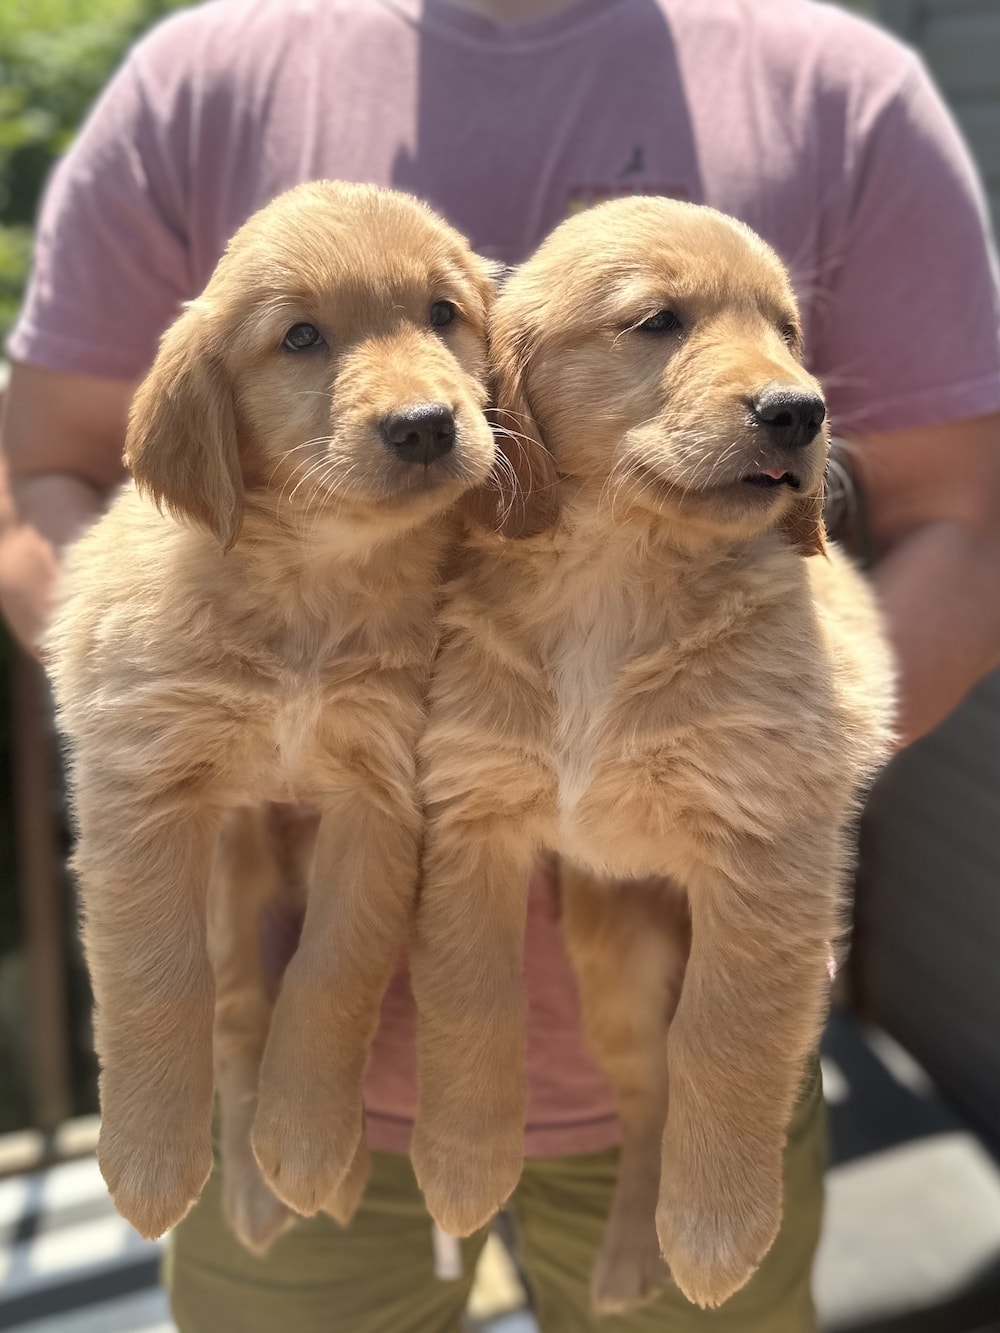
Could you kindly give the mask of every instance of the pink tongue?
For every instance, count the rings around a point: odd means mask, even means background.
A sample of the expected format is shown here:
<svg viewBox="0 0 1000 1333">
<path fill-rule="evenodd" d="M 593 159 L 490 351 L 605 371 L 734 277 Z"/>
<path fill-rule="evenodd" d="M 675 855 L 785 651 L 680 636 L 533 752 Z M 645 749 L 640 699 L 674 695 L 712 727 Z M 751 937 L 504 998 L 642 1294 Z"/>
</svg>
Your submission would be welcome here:
<svg viewBox="0 0 1000 1333">
<path fill-rule="evenodd" d="M 772 469 L 768 470 L 763 470 L 762 475 L 778 480 L 782 479 L 786 474 L 786 470 L 782 469 Z"/>
</svg>

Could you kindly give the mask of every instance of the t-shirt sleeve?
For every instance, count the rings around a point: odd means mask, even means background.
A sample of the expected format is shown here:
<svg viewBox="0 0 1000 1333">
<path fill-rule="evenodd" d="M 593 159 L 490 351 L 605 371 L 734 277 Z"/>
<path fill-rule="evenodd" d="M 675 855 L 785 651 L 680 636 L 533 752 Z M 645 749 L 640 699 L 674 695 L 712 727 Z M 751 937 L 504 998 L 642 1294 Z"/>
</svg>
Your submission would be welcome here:
<svg viewBox="0 0 1000 1333">
<path fill-rule="evenodd" d="M 908 58 L 908 71 L 897 91 L 881 108 L 866 133 L 858 132 L 858 152 L 843 216 L 831 237 L 827 260 L 830 283 L 820 307 L 809 361 L 826 388 L 834 429 L 846 434 L 902 429 L 960 419 L 1000 410 L 1000 299 L 996 261 L 982 189 L 964 143 L 921 64 Z"/>
<path fill-rule="evenodd" d="M 152 108 L 145 91 L 140 47 L 128 58 L 99 99 L 70 150 L 56 166 L 47 186 L 36 230 L 32 270 L 22 310 L 6 346 L 10 358 L 44 368 L 112 378 L 134 379 L 151 365 L 159 336 L 185 300 L 192 296 L 181 165 L 171 160 L 170 146 L 178 137 Z"/>
</svg>

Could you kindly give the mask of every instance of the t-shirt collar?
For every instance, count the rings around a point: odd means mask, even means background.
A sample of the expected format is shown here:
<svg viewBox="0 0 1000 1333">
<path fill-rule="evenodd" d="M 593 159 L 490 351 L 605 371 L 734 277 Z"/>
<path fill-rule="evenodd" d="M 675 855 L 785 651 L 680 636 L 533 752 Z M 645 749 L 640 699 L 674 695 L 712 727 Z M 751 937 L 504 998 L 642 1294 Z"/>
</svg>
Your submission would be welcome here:
<svg viewBox="0 0 1000 1333">
<path fill-rule="evenodd" d="M 424 27 L 466 39 L 478 45 L 499 49 L 532 46 L 572 37 L 595 21 L 608 17 L 629 0 L 578 0 L 548 15 L 527 21 L 511 23 L 499 22 L 468 10 L 448 0 L 379 0 L 386 6 Z"/>
</svg>

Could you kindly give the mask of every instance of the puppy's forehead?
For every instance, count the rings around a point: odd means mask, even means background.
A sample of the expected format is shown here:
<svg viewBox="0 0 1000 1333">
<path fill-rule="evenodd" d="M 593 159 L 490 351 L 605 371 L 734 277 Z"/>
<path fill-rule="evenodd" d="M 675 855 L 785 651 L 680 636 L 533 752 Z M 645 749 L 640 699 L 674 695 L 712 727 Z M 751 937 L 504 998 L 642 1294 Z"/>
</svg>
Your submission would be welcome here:
<svg viewBox="0 0 1000 1333">
<path fill-rule="evenodd" d="M 211 285 L 218 287 L 239 284 L 248 296 L 266 299 L 282 295 L 294 298 L 317 294 L 383 292 L 386 296 L 421 291 L 438 284 L 467 282 L 473 275 L 473 260 L 465 240 L 417 201 L 393 192 L 340 183 L 318 182 L 287 192 L 249 220 L 233 239 Z"/>
<path fill-rule="evenodd" d="M 600 205 L 563 223 L 522 270 L 524 288 L 558 290 L 561 306 L 568 300 L 587 303 L 612 317 L 622 312 L 624 306 L 671 300 L 704 300 L 713 304 L 748 303 L 795 307 L 787 272 L 774 252 L 748 227 L 710 208 L 662 199 L 638 197 Z"/>
</svg>

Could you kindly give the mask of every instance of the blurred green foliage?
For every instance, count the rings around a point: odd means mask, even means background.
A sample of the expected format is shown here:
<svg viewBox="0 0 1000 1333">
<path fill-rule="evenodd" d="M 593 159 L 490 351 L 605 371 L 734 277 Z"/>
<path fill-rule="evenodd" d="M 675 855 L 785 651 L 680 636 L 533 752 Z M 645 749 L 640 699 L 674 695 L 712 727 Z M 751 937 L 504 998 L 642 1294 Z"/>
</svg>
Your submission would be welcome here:
<svg viewBox="0 0 1000 1333">
<path fill-rule="evenodd" d="M 191 0 L 2 0 L 0 7 L 0 340 L 6 335 L 16 313 L 28 267 L 31 227 L 41 191 L 53 161 L 67 146 L 88 109 L 133 40 L 163 14 L 186 6 Z"/>
</svg>

